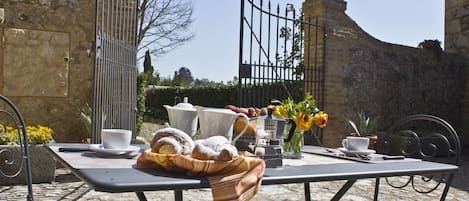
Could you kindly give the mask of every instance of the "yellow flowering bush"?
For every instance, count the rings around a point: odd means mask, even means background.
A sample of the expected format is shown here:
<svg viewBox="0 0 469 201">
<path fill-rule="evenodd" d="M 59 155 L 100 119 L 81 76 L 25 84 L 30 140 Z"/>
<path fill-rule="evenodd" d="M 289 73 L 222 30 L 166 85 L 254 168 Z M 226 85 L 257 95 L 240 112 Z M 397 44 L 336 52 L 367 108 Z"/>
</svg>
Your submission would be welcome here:
<svg viewBox="0 0 469 201">
<path fill-rule="evenodd" d="M 29 144 L 42 144 L 51 142 L 53 139 L 52 137 L 54 133 L 52 129 L 48 127 L 39 125 L 37 126 L 27 126 L 26 129 Z M 5 127 L 1 127 L 0 140 L 0 145 L 12 145 L 19 144 L 20 142 L 18 132 L 18 128 L 14 127 L 7 126 L 5 130 Z"/>
</svg>

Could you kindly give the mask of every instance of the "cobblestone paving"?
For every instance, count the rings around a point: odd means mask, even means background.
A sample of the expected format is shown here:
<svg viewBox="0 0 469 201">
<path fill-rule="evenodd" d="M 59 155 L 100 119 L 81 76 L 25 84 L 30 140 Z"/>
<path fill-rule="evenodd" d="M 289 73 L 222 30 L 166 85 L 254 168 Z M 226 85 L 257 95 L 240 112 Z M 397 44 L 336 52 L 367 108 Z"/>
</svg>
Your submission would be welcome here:
<svg viewBox="0 0 469 201">
<path fill-rule="evenodd" d="M 84 201 L 88 200 L 99 201 L 127 201 L 138 200 L 134 193 L 109 193 L 97 192 L 91 189 L 85 184 L 77 179 L 67 169 L 59 168 L 56 172 L 56 180 L 49 184 L 34 184 L 33 188 L 35 200 L 45 201 L 54 200 L 77 200 Z M 303 188 L 303 184 L 290 184 L 286 185 L 262 186 L 261 191 L 257 194 L 253 200 L 258 201 L 289 201 L 304 200 Z M 443 187 L 442 185 L 434 192 L 427 194 L 421 194 L 417 193 L 409 186 L 401 189 L 391 188 L 382 178 L 380 188 L 379 200 L 439 200 Z M 461 169 L 456 175 L 446 200 L 469 200 L 469 156 L 462 158 L 460 169 Z M 373 199 L 374 187 L 375 182 L 374 179 L 364 179 L 357 181 L 349 191 L 345 195 L 342 200 L 364 201 Z M 334 182 L 316 182 L 310 184 L 312 200 L 330 200 L 346 181 L 336 181 Z M 24 200 L 27 190 L 26 186 L 5 186 L 0 188 L 0 200 Z M 210 189 L 202 189 L 200 190 L 189 190 L 183 191 L 184 200 L 192 201 L 205 200 L 211 200 L 211 194 Z M 144 192 L 149 200 L 157 200 L 170 201 L 175 199 L 172 191 L 160 191 L 156 192 Z M 406 178 L 397 178 L 397 181 L 402 181 Z"/>
</svg>

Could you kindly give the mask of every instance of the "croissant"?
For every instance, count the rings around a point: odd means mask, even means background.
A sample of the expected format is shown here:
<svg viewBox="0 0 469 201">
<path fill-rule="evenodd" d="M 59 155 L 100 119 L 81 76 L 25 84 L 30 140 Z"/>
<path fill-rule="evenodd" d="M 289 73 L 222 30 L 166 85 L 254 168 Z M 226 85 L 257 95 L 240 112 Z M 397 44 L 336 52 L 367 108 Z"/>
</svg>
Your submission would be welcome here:
<svg viewBox="0 0 469 201">
<path fill-rule="evenodd" d="M 192 150 L 194 147 L 194 143 L 191 137 L 183 131 L 175 128 L 164 128 L 156 131 L 152 140 L 151 145 L 152 152 L 166 154 L 182 154 L 186 155 L 191 154 Z"/>
<path fill-rule="evenodd" d="M 221 136 L 214 136 L 203 140 L 199 140 L 195 141 L 195 146 L 192 152 L 191 156 L 196 159 L 203 160 L 213 160 L 228 161 L 233 159 L 238 156 L 238 152 L 235 146 L 231 145 L 225 137 Z"/>
</svg>

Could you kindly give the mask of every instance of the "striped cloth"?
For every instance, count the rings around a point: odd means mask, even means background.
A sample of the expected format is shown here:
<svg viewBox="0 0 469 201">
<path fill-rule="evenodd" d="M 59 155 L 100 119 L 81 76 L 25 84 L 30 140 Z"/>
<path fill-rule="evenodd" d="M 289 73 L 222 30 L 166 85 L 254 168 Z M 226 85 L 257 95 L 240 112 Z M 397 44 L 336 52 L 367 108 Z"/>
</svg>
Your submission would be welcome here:
<svg viewBox="0 0 469 201">
<path fill-rule="evenodd" d="M 191 176 L 206 176 L 210 183 L 213 199 L 215 201 L 241 200 L 239 201 L 250 200 L 259 191 L 265 169 L 265 162 L 261 159 L 250 157 L 241 156 L 229 161 L 200 160 L 192 158 L 188 155 L 162 154 L 154 153 L 150 150 L 146 150 L 139 157 L 137 161 L 137 167 L 142 168 L 162 168 L 171 171 L 181 172 L 182 171 Z"/>
</svg>

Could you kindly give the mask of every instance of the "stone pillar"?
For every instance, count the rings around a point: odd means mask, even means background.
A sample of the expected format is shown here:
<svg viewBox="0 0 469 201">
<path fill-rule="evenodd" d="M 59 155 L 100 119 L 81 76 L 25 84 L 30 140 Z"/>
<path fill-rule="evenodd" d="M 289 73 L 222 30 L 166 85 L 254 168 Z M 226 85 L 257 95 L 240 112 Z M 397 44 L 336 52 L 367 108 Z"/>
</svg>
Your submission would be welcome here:
<svg viewBox="0 0 469 201">
<path fill-rule="evenodd" d="M 343 19 L 346 17 L 344 12 L 347 4 L 342 0 L 306 0 L 303 4 L 303 11 L 305 15 L 305 19 L 318 17 L 319 24 L 326 27 L 318 32 L 326 31 L 319 36 L 318 45 L 317 64 L 321 66 L 325 64 L 325 89 L 324 100 L 325 104 L 323 109 L 328 113 L 330 118 L 328 126 L 324 130 L 324 136 L 323 141 L 326 146 L 339 146 L 341 139 L 346 133 L 346 129 L 344 125 L 344 119 L 342 114 L 346 110 L 345 103 L 344 89 L 342 85 L 344 61 L 349 57 L 344 52 L 342 47 L 348 43 L 345 38 L 354 37 L 354 30 L 342 29 Z M 313 50 L 316 45 L 314 38 L 310 43 L 305 36 L 305 45 L 310 45 L 310 48 L 305 46 L 305 50 L 309 49 Z M 305 64 L 311 63 L 307 60 L 314 57 L 314 52 L 310 53 L 306 52 L 305 59 Z M 308 30 L 305 30 L 305 35 L 308 36 Z M 311 66 L 306 66 L 306 68 L 311 68 Z M 326 37 L 325 41 L 322 37 Z M 322 58 L 326 58 L 324 62 Z"/>
<path fill-rule="evenodd" d="M 445 3 L 445 52 L 456 53 L 462 55 L 469 56 L 469 0 L 446 0 Z"/>
<path fill-rule="evenodd" d="M 469 61 L 469 0 L 445 0 L 445 52 L 448 52 L 460 55 L 466 57 Z M 469 130 L 469 82 L 465 81 L 466 85 L 464 95 L 461 121 L 462 128 L 458 132 L 460 136 L 462 136 L 463 145 L 469 144 L 469 136 L 465 137 Z M 469 70 L 467 69 L 469 66 L 466 65 L 465 76 L 465 80 L 469 80 Z"/>
</svg>

